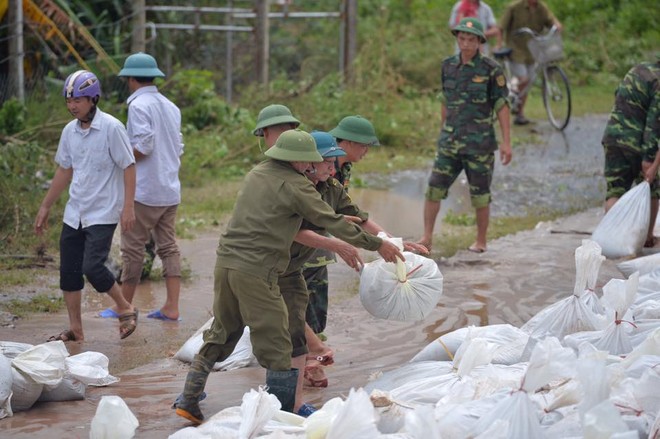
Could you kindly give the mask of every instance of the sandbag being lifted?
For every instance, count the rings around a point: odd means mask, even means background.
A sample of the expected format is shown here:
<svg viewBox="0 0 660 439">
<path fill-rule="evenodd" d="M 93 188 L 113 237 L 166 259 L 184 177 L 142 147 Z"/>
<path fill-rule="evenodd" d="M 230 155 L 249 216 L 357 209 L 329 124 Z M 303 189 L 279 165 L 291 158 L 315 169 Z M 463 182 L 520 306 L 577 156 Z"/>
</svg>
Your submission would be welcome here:
<svg viewBox="0 0 660 439">
<path fill-rule="evenodd" d="M 364 266 L 361 276 L 360 285 L 360 299 L 362 304 L 369 313 L 378 318 L 402 321 L 419 321 L 426 317 L 435 307 L 442 293 L 443 277 L 436 263 L 431 259 L 408 252 L 404 252 L 405 261 L 399 261 L 395 264 L 379 259 Z"/>
</svg>

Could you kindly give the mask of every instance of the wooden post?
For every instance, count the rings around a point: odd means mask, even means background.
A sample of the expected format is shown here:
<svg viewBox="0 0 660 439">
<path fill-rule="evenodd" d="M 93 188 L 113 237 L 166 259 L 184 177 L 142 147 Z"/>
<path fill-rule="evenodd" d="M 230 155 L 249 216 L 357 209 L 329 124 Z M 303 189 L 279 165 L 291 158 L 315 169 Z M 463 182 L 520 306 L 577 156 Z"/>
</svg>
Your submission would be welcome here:
<svg viewBox="0 0 660 439">
<path fill-rule="evenodd" d="M 9 0 L 8 9 L 9 39 L 9 74 L 10 94 L 17 98 L 19 102 L 24 103 L 25 99 L 24 88 L 24 70 L 23 66 L 24 62 L 23 19 L 23 0 Z"/>
<path fill-rule="evenodd" d="M 233 0 L 229 0 L 227 5 L 230 10 L 226 15 L 226 23 L 229 29 L 226 33 L 226 50 L 225 67 L 226 83 L 225 98 L 227 103 L 232 104 L 233 95 L 232 97 L 233 89 L 233 31 L 230 29 L 233 24 Z"/>
<path fill-rule="evenodd" d="M 255 33 L 257 49 L 256 57 L 257 77 L 258 81 L 267 89 L 269 78 L 269 0 L 256 0 L 256 6 L 257 24 Z"/>
<path fill-rule="evenodd" d="M 342 23 L 342 33 L 340 53 L 341 58 L 340 63 L 345 83 L 351 83 L 353 79 L 353 72 L 352 65 L 356 55 L 357 16 L 357 0 L 343 0 Z"/>
<path fill-rule="evenodd" d="M 146 52 L 146 39 L 145 35 L 146 31 L 146 0 L 133 0 L 132 7 L 134 13 L 132 23 L 133 28 L 132 32 L 131 47 L 131 53 L 142 52 Z"/>
</svg>

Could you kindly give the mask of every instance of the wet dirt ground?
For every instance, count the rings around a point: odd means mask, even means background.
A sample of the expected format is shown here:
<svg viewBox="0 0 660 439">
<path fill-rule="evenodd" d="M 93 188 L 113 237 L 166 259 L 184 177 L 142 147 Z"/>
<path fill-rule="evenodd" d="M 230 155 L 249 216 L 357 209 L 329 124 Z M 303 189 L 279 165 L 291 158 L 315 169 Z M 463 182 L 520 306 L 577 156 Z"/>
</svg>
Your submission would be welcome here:
<svg viewBox="0 0 660 439">
<path fill-rule="evenodd" d="M 606 117 L 594 116 L 573 121 L 564 136 L 538 123 L 535 145 L 515 145 L 514 162 L 508 167 L 497 167 L 493 184 L 493 216 L 522 215 L 544 206 L 561 211 L 584 211 L 554 222 L 539 224 L 536 229 L 505 237 L 490 243 L 488 252 L 479 255 L 464 251 L 438 263 L 444 277 L 444 292 L 438 305 L 424 321 L 411 323 L 378 320 L 365 311 L 356 295 L 359 277 L 342 263 L 331 265 L 331 307 L 327 332 L 329 343 L 335 350 L 336 364 L 326 369 L 331 385 L 325 389 L 306 389 L 305 400 L 318 405 L 334 397 L 347 395 L 350 387 L 362 387 L 373 373 L 394 368 L 407 361 L 439 335 L 464 326 L 502 323 L 521 324 L 543 307 L 571 293 L 575 276 L 574 251 L 598 223 L 602 215 L 601 203 L 604 191 L 602 174 L 603 154 L 599 142 Z M 110 304 L 103 296 L 91 292 L 85 295 L 84 309 L 85 342 L 66 344 L 71 354 L 89 350 L 102 352 L 110 358 L 110 371 L 120 377 L 121 382 L 105 388 L 88 388 L 86 401 L 38 403 L 30 410 L 0 421 L 0 437 L 24 438 L 45 437 L 88 437 L 90 423 L 102 395 L 120 395 L 140 421 L 137 438 L 162 438 L 187 425 L 170 410 L 170 404 L 182 388 L 188 367 L 170 357 L 190 335 L 209 318 L 212 302 L 213 267 L 219 230 L 214 230 L 190 240 L 181 240 L 181 250 L 195 276 L 183 286 L 180 302 L 183 320 L 178 323 L 154 321 L 145 318 L 148 311 L 159 306 L 165 297 L 164 282 L 146 282 L 139 287 L 135 302 L 141 311 L 137 332 L 120 342 L 116 321 L 93 317 L 97 312 Z M 392 234 L 407 237 L 419 237 L 426 172 L 407 171 L 385 180 L 369 176 L 370 189 L 352 188 L 351 196 Z M 230 406 L 239 405 L 244 392 L 264 383 L 265 371 L 258 367 L 211 374 L 206 390 L 210 396 L 200 405 L 207 416 Z M 66 327 L 66 311 L 55 315 L 40 315 L 18 321 L 14 329 L 0 327 L 0 339 L 37 344 Z M 458 181 L 442 211 L 470 212 L 465 183 Z M 612 261 L 606 261 L 600 270 L 599 287 L 613 277 L 622 277 Z"/>
</svg>

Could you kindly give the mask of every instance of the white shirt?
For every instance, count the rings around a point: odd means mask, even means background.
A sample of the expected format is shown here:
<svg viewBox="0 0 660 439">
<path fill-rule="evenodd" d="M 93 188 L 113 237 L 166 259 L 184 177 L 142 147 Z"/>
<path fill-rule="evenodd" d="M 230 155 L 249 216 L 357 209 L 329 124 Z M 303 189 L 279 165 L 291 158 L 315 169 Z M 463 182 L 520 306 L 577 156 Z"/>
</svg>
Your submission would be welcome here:
<svg viewBox="0 0 660 439">
<path fill-rule="evenodd" d="M 491 28 L 496 26 L 497 24 L 492 8 L 481 0 L 477 9 L 477 14 L 475 18 L 484 26 L 484 32 Z M 458 1 L 452 9 L 449 21 L 450 30 L 452 29 L 457 25 L 460 20 L 457 20 L 458 9 L 460 5 L 461 1 Z M 483 43 L 481 46 L 481 53 L 488 55 L 490 52 L 488 43 Z M 458 55 L 459 51 L 458 45 L 455 45 L 455 51 Z"/>
<path fill-rule="evenodd" d="M 65 208 L 63 222 L 76 230 L 82 223 L 83 228 L 95 225 L 119 223 L 124 200 L 124 169 L 135 162 L 134 157 L 125 128 L 119 120 L 97 108 L 96 113 L 89 129 L 82 129 L 77 119 L 70 122 L 63 129 L 55 158 L 56 163 L 64 169 L 74 169 L 69 191 L 69 199 Z"/>
<path fill-rule="evenodd" d="M 151 206 L 170 206 L 177 205 L 181 203 L 179 172 L 184 145 L 182 141 L 181 126 L 181 114 L 179 108 L 159 92 L 156 86 L 146 86 L 138 89 L 128 98 L 128 115 L 127 128 L 130 141 L 133 148 L 146 156 L 137 161 L 136 166 L 137 179 L 135 201 Z"/>
</svg>

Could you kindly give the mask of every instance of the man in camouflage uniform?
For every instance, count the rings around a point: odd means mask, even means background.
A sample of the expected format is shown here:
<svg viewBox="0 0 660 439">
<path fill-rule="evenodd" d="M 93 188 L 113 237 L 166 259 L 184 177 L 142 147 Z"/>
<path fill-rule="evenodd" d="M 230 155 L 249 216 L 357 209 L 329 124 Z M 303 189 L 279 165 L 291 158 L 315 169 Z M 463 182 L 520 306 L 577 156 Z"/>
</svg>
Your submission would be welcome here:
<svg viewBox="0 0 660 439">
<path fill-rule="evenodd" d="M 607 181 L 606 211 L 610 209 L 623 194 L 635 183 L 645 180 L 651 184 L 652 197 L 651 208 L 651 219 L 645 247 L 653 247 L 655 243 L 653 231 L 658 211 L 660 194 L 660 186 L 656 177 L 660 156 L 658 145 L 660 138 L 660 59 L 653 63 L 647 62 L 636 65 L 625 76 L 616 90 L 614 107 L 611 112 L 602 140 L 606 156 L 604 173 Z"/>
<path fill-rule="evenodd" d="M 464 18 L 451 32 L 456 36 L 460 50 L 459 54 L 445 59 L 442 64 L 442 85 L 441 102 L 442 126 L 435 163 L 429 181 L 424 209 L 424 233 L 419 243 L 431 248 L 435 222 L 440 209 L 440 202 L 447 197 L 448 191 L 462 169 L 465 171 L 470 188 L 472 206 L 476 209 L 477 239 L 468 249 L 480 253 L 486 251 L 487 245 L 486 235 L 489 221 L 490 187 L 494 165 L 494 152 L 498 147 L 493 126 L 493 118 L 496 113 L 501 128 L 502 140 L 500 147 L 500 158 L 503 165 L 509 164 L 512 156 L 510 140 L 510 116 L 507 98 L 508 92 L 503 71 L 496 62 L 480 54 L 479 46 L 486 41 L 481 23 L 473 18 Z"/>
</svg>

